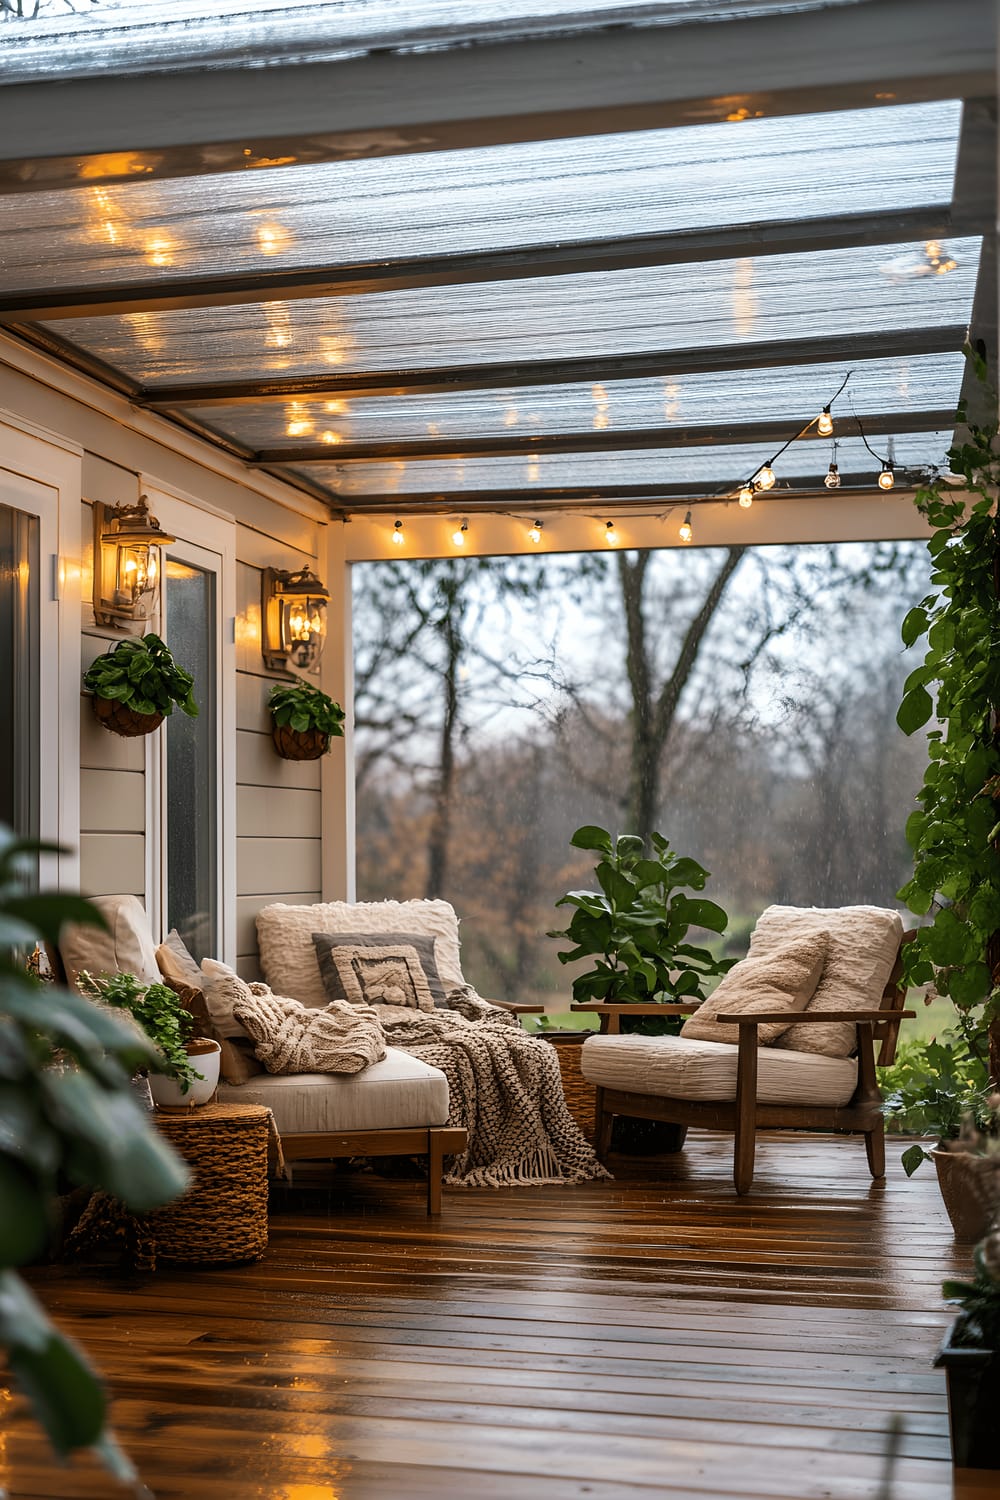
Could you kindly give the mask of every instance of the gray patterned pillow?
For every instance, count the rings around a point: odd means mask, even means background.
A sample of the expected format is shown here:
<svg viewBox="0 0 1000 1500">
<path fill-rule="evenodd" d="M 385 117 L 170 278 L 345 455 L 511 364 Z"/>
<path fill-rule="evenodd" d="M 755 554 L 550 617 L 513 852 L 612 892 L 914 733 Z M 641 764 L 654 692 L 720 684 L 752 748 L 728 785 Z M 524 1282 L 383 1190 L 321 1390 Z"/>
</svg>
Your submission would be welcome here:
<svg viewBox="0 0 1000 1500">
<path fill-rule="evenodd" d="M 341 947 L 389 948 L 394 949 L 403 946 L 415 949 L 435 1006 L 446 1006 L 446 991 L 436 964 L 434 936 L 394 931 L 382 933 L 357 931 L 343 933 L 317 932 L 312 934 L 324 990 L 329 1000 L 343 1000 L 348 998 L 332 957 L 333 951 Z"/>
<path fill-rule="evenodd" d="M 330 956 L 349 1003 L 353 1005 L 385 1005 L 426 1010 L 434 1009 L 434 1002 L 416 950 L 412 946 L 400 945 L 394 948 L 343 945 L 331 950 Z"/>
</svg>

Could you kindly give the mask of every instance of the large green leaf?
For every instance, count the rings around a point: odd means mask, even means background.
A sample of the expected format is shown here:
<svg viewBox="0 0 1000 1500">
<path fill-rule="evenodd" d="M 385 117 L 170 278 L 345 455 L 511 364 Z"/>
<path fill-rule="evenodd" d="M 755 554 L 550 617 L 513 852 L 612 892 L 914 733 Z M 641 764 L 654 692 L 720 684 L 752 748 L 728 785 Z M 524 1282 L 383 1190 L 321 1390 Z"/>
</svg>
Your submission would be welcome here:
<svg viewBox="0 0 1000 1500">
<path fill-rule="evenodd" d="M 79 1349 L 52 1326 L 37 1299 L 12 1271 L 0 1271 L 0 1343 L 7 1347 L 9 1367 L 58 1454 L 65 1455 L 78 1448 L 94 1445 L 102 1436 L 107 1405 L 103 1389 Z"/>
<path fill-rule="evenodd" d="M 933 702 L 925 687 L 917 686 L 905 694 L 897 711 L 896 720 L 899 727 L 905 734 L 910 735 L 927 723 L 933 713 Z"/>
<path fill-rule="evenodd" d="M 18 1266 L 28 1263 L 39 1255 L 45 1247 L 49 1232 L 49 1222 L 45 1197 L 36 1180 L 21 1163 L 0 1151 L 0 1266 Z"/>
<path fill-rule="evenodd" d="M 688 923 L 720 934 L 724 932 L 728 923 L 728 916 L 722 908 L 709 900 L 698 898 L 693 899 L 680 897 L 684 901 L 683 911 L 685 919 Z"/>
<path fill-rule="evenodd" d="M 601 861 L 596 867 L 595 873 L 602 888 L 610 901 L 617 906 L 626 906 L 634 900 L 637 890 L 635 882 L 608 861 Z"/>
<path fill-rule="evenodd" d="M 598 850 L 610 856 L 613 851 L 611 837 L 607 831 L 595 825 L 585 825 L 575 831 L 570 840 L 572 847 L 588 850 Z"/>
<path fill-rule="evenodd" d="M 63 925 L 69 922 L 92 925 L 106 930 L 107 924 L 102 914 L 93 904 L 82 897 L 67 893 L 41 892 L 21 896 L 13 895 L 5 896 L 3 902 L 4 912 L 29 924 L 42 936 L 57 945 Z"/>
</svg>

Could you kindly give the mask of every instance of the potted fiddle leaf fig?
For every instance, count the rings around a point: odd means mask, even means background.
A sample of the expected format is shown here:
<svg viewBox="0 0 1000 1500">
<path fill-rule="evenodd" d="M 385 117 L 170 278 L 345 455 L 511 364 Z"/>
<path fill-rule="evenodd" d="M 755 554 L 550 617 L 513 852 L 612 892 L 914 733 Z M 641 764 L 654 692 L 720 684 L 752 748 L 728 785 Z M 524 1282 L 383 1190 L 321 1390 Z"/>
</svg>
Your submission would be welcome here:
<svg viewBox="0 0 1000 1500">
<path fill-rule="evenodd" d="M 151 733 L 172 713 L 175 705 L 192 718 L 197 716 L 198 710 L 192 694 L 194 678 L 176 663 L 168 647 L 157 635 L 150 633 L 140 638 L 130 637 L 117 643 L 111 650 L 96 658 L 84 675 L 83 685 L 92 695 L 94 713 L 104 727 L 122 736 L 134 737 Z"/>
<path fill-rule="evenodd" d="M 338 703 L 315 687 L 302 681 L 291 684 L 278 684 L 273 688 L 268 701 L 272 722 L 272 737 L 279 755 L 289 760 L 310 760 L 319 758 L 329 750 L 331 737 L 343 737 L 344 712 Z"/>
<path fill-rule="evenodd" d="M 634 835 L 612 836 L 607 830 L 589 825 L 577 829 L 570 842 L 574 847 L 595 852 L 597 890 L 571 891 L 556 904 L 574 908 L 567 929 L 550 931 L 548 936 L 566 939 L 572 946 L 556 955 L 563 964 L 591 958 L 592 966 L 574 978 L 572 986 L 574 1001 L 632 1001 L 674 1004 L 705 1000 L 707 981 L 728 971 L 736 960 L 716 957 L 709 949 L 688 940 L 689 929 L 696 926 L 722 935 L 728 924 L 727 913 L 715 903 L 686 891 L 702 892 L 710 875 L 696 860 L 676 854 L 662 834 L 652 833 L 652 853 L 648 853 L 642 839 Z M 613 1148 L 636 1153 L 678 1151 L 684 1143 L 686 1126 L 618 1117 L 614 1124 Z M 653 1035 L 676 1034 L 680 1029 L 680 1016 L 626 1016 L 621 1017 L 621 1031 Z"/>
</svg>

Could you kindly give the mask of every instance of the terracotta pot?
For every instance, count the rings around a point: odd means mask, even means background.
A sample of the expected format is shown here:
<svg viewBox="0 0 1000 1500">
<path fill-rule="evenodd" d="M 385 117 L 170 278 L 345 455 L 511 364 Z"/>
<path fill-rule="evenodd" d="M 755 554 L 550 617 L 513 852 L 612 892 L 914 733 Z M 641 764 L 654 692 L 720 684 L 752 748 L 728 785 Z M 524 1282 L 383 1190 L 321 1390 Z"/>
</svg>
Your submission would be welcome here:
<svg viewBox="0 0 1000 1500">
<path fill-rule="evenodd" d="M 297 731 L 288 725 L 282 726 L 274 725 L 272 732 L 273 741 L 279 755 L 287 759 L 295 761 L 314 760 L 325 754 L 329 748 L 330 736 L 317 730 Z"/>
<path fill-rule="evenodd" d="M 194 1064 L 196 1071 L 204 1076 L 194 1081 L 185 1094 L 175 1079 L 149 1072 L 149 1085 L 153 1100 L 157 1108 L 170 1112 L 185 1111 L 211 1102 L 218 1086 L 221 1056 L 221 1046 L 217 1041 L 207 1038 L 192 1038 L 186 1045 L 185 1049 L 190 1057 L 196 1060 Z"/>
<path fill-rule="evenodd" d="M 949 1330 L 934 1364 L 946 1370 L 949 1419 L 953 1466 L 961 1468 L 1000 1470 L 1000 1431 L 995 1415 L 1000 1407 L 1000 1352 L 959 1342 L 966 1320 L 963 1314 Z"/>
<path fill-rule="evenodd" d="M 139 737 L 153 732 L 163 721 L 164 717 L 161 713 L 147 714 L 139 714 L 119 701 L 93 696 L 91 700 L 94 714 L 102 725 L 109 730 L 123 737 Z"/>
<path fill-rule="evenodd" d="M 977 1242 L 988 1233 L 997 1206 L 989 1204 L 981 1189 L 980 1163 L 983 1159 L 967 1152 L 938 1149 L 929 1152 L 935 1163 L 942 1198 L 956 1238 Z"/>
</svg>

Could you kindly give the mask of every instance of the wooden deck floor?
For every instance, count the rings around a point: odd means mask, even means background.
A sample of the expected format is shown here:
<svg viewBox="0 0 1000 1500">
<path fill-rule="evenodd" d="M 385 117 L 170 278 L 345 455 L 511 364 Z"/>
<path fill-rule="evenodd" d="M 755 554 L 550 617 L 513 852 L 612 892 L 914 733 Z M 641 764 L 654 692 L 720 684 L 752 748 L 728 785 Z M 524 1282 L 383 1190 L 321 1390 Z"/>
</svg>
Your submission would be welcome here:
<svg viewBox="0 0 1000 1500">
<path fill-rule="evenodd" d="M 729 1497 L 879 1500 L 889 1414 L 903 1413 L 906 1427 L 892 1500 L 998 1495 L 998 1476 L 967 1474 L 952 1486 L 942 1377 L 930 1365 L 946 1319 L 938 1294 L 942 1275 L 963 1267 L 930 1175 L 904 1180 L 895 1147 L 886 1185 L 870 1184 L 860 1141 L 813 1137 L 774 1139 L 762 1145 L 755 1193 L 741 1202 L 732 1192 L 728 1143 L 701 1133 L 678 1158 L 624 1164 L 614 1184 L 499 1192 L 448 1192 L 439 1223 L 423 1217 L 420 1184 L 338 1175 L 333 1191 L 301 1190 L 272 1217 L 268 1256 L 250 1267 L 162 1271 L 128 1282 L 104 1269 L 42 1271 L 34 1278 L 45 1300 L 99 1361 L 114 1387 L 116 1428 L 159 1500 L 590 1500 Z M 0 1482 L 14 1499 L 73 1500 L 121 1494 L 91 1462 L 59 1470 L 16 1407 L 0 1445 Z"/>
</svg>

